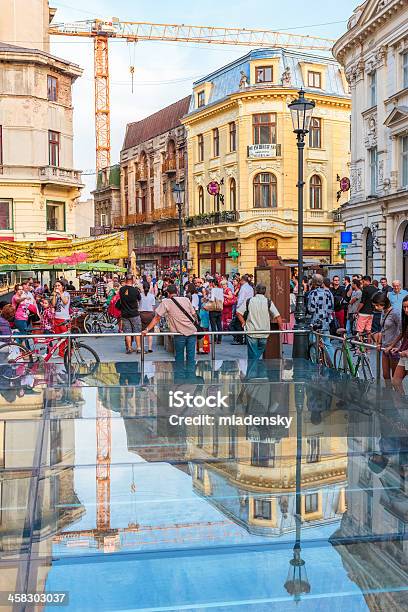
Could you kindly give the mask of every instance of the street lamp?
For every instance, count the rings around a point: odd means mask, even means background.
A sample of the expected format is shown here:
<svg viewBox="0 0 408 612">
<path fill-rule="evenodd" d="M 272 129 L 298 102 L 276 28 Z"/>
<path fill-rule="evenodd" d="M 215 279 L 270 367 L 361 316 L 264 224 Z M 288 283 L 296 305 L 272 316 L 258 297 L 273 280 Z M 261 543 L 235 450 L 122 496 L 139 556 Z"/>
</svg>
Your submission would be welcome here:
<svg viewBox="0 0 408 612">
<path fill-rule="evenodd" d="M 303 410 L 305 402 L 305 390 L 304 383 L 295 383 L 295 392 L 297 436 L 296 463 L 295 490 L 295 513 L 296 535 L 295 544 L 293 550 L 293 556 L 290 563 L 287 579 L 284 585 L 287 592 L 294 597 L 296 604 L 300 601 L 302 594 L 306 594 L 310 592 L 310 584 L 307 577 L 305 562 L 301 557 L 301 534 L 302 510 L 301 503 L 302 499 L 301 486 L 302 454 L 302 440 Z"/>
<path fill-rule="evenodd" d="M 180 295 L 184 294 L 183 293 L 182 278 L 183 268 L 183 253 L 182 230 L 182 209 L 184 202 L 184 197 L 185 193 L 184 186 L 179 183 L 175 183 L 173 190 L 173 195 L 174 199 L 178 212 L 178 219 L 179 241 L 179 287 Z"/>
<path fill-rule="evenodd" d="M 305 144 L 305 136 L 309 131 L 309 127 L 315 105 L 313 101 L 309 100 L 304 97 L 304 91 L 301 89 L 298 93 L 298 98 L 291 102 L 288 106 L 291 113 L 293 125 L 293 130 L 297 137 L 298 159 L 298 180 L 297 184 L 298 192 L 298 291 L 296 304 L 295 317 L 296 322 L 295 329 L 300 330 L 304 330 L 304 334 L 295 334 L 293 349 L 293 358 L 307 358 L 308 352 L 308 335 L 306 325 L 306 314 L 304 302 L 302 279 L 303 279 L 303 193 L 304 189 L 303 170 L 303 156 Z"/>
</svg>

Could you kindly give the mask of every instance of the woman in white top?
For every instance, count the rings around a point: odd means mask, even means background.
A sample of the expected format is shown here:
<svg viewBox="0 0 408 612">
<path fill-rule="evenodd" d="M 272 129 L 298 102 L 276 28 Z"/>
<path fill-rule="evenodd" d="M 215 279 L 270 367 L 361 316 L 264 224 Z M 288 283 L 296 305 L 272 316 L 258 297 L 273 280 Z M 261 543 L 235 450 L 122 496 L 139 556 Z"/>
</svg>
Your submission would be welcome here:
<svg viewBox="0 0 408 612">
<path fill-rule="evenodd" d="M 209 281 L 209 302 L 215 302 L 219 308 L 209 311 L 211 331 L 222 331 L 222 313 L 224 301 L 224 292 L 222 287 L 219 287 L 217 279 L 211 278 Z M 219 344 L 221 343 L 222 336 L 218 334 L 215 338 L 215 342 Z"/>
<path fill-rule="evenodd" d="M 147 325 L 151 322 L 154 317 L 154 313 L 156 305 L 156 299 L 154 294 L 150 290 L 150 285 L 148 282 L 144 282 L 141 294 L 141 299 L 139 303 L 139 310 L 141 319 L 142 327 L 142 331 L 146 329 Z M 153 336 L 147 336 L 148 342 L 148 352 L 152 353 L 152 348 Z"/>
</svg>

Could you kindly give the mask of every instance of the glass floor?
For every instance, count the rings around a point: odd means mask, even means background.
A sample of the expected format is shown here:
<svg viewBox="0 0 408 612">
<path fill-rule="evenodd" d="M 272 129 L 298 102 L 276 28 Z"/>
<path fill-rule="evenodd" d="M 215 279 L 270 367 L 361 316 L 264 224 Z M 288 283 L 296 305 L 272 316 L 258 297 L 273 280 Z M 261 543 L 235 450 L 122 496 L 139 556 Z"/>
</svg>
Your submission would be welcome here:
<svg viewBox="0 0 408 612">
<path fill-rule="evenodd" d="M 68 380 L 61 365 L 31 372 L 13 381 L 0 378 L 0 610 L 52 609 L 52 605 L 13 602 L 7 594 L 65 593 L 63 610 L 115 610 L 317 611 L 408 610 L 408 403 L 406 397 L 382 386 L 348 378 L 301 361 L 285 360 L 248 364 L 244 361 L 200 362 L 195 371 L 180 371 L 170 362 L 148 363 L 142 372 L 138 363 L 101 364 L 97 371 Z"/>
</svg>

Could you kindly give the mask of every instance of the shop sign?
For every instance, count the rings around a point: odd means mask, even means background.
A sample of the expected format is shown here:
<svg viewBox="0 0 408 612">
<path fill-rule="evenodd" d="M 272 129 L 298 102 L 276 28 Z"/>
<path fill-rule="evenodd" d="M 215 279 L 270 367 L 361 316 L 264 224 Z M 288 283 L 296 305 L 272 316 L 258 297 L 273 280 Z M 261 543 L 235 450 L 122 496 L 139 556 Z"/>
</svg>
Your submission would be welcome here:
<svg viewBox="0 0 408 612">
<path fill-rule="evenodd" d="M 255 144 L 248 146 L 248 157 L 255 158 L 276 157 L 278 153 L 278 144 Z"/>
<path fill-rule="evenodd" d="M 331 251 L 331 238 L 305 238 L 303 242 L 303 246 L 304 250 L 314 251 Z"/>
</svg>

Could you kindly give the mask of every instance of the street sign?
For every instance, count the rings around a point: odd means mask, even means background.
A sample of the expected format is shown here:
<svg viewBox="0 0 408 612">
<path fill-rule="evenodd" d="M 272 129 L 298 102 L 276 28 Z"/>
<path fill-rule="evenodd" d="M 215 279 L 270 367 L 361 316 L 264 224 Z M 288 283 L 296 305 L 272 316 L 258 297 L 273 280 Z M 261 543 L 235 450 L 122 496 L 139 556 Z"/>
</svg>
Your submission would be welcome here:
<svg viewBox="0 0 408 612">
<path fill-rule="evenodd" d="M 341 232 L 341 243 L 344 244 L 351 244 L 352 242 L 352 232 Z"/>
<path fill-rule="evenodd" d="M 220 186 L 218 182 L 216 181 L 211 181 L 207 186 L 207 190 L 210 195 L 215 196 L 219 194 L 220 190 Z"/>
</svg>

